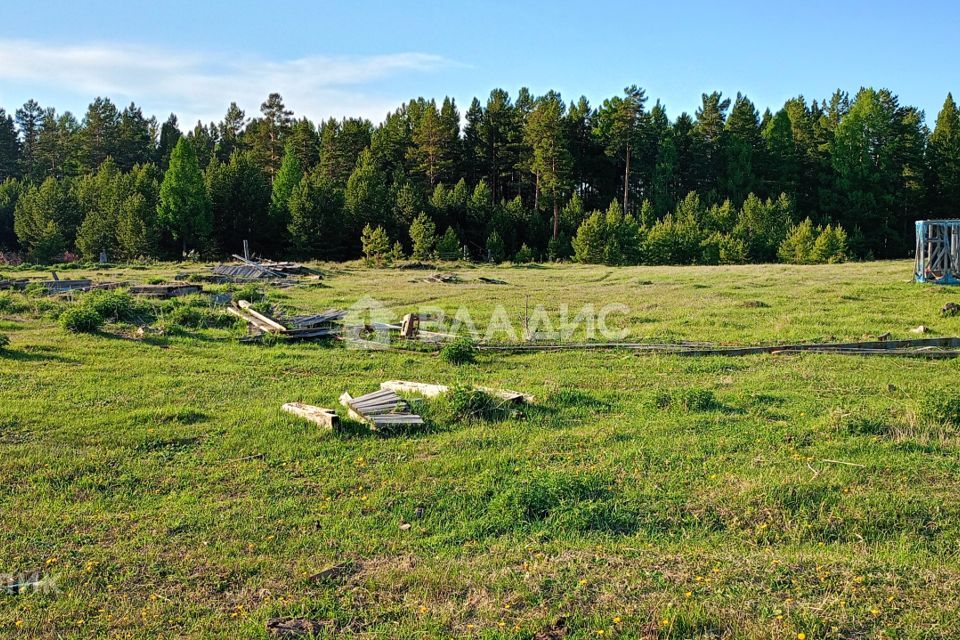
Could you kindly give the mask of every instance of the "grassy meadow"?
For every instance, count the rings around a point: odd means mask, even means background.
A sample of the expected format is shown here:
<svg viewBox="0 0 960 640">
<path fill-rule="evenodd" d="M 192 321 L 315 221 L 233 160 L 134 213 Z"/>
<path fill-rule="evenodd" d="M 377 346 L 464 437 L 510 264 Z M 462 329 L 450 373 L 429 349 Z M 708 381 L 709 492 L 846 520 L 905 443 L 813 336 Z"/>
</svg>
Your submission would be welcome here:
<svg viewBox="0 0 960 640">
<path fill-rule="evenodd" d="M 135 321 L 109 322 L 96 334 L 68 333 L 55 317 L 78 300 L 0 291 L 0 332 L 11 338 L 0 359 L 0 575 L 40 569 L 50 589 L 0 596 L 0 638 L 267 638 L 266 620 L 283 616 L 317 621 L 318 637 L 403 638 L 955 638 L 960 636 L 960 493 L 960 392 L 953 391 L 960 361 L 808 354 L 694 358 L 615 351 L 481 352 L 474 363 L 455 367 L 432 353 L 350 350 L 337 343 L 251 344 L 237 342 L 242 328 L 203 298 L 156 304 L 144 333 Z M 960 335 L 960 317 L 940 318 L 942 304 L 960 300 L 960 291 L 911 282 L 912 263 L 901 261 L 818 266 L 636 267 L 575 266 L 451 267 L 462 283 L 423 282 L 430 272 L 325 264 L 323 282 L 266 291 L 267 299 L 289 314 L 345 307 L 368 295 L 399 315 L 422 308 L 466 309 L 481 331 L 499 304 L 519 330 L 524 309 L 540 305 L 555 324 L 564 304 L 572 317 L 584 305 L 626 304 L 606 320 L 634 340 L 725 343 L 911 337 L 910 328 L 925 324 L 932 335 Z M 536 404 L 492 419 L 458 417 L 446 401 L 412 400 L 429 425 L 417 431 L 371 434 L 352 423 L 335 435 L 279 411 L 290 400 L 337 408 L 341 392 L 368 393 L 388 379 L 500 387 L 534 394 Z M 203 266 L 161 265 L 60 273 L 142 283 Z M 504 285 L 482 284 L 479 275 L 505 280 Z M 8 276 L 49 277 L 29 270 Z M 316 576 L 336 564 L 338 576 Z"/>
</svg>

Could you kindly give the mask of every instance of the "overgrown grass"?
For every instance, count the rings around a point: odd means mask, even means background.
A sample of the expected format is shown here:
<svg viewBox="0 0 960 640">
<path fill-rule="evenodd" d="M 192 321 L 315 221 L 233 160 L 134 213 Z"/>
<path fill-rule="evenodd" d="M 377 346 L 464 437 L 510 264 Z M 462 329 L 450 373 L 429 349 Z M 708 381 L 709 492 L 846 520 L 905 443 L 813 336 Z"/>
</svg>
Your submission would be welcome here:
<svg viewBox="0 0 960 640">
<path fill-rule="evenodd" d="M 125 294 L 57 296 L 0 292 L 0 329 L 12 342 L 0 355 L 0 573 L 39 570 L 57 584 L 49 593 L 0 594 L 0 638 L 266 638 L 265 620 L 282 615 L 324 621 L 324 636 L 525 638 L 742 638 L 952 638 L 960 635 L 960 606 L 952 596 L 960 584 L 957 466 L 960 395 L 950 390 L 960 362 L 811 354 L 696 359 L 625 352 L 485 353 L 472 364 L 453 365 L 434 353 L 353 350 L 334 343 L 238 344 L 235 321 L 204 296 L 159 302 L 124 298 Z M 327 286 L 267 290 L 266 302 L 295 314 L 347 307 L 368 294 L 400 316 L 424 304 L 442 308 L 451 319 L 462 304 L 482 331 L 499 303 L 517 325 L 539 303 L 557 326 L 561 306 L 627 304 L 606 319 L 611 328 L 630 328 L 630 340 L 744 343 L 909 334 L 920 323 L 941 335 L 960 335 L 960 318 L 941 318 L 938 310 L 960 292 L 909 283 L 911 264 L 896 262 L 813 267 L 631 268 L 548 266 L 538 269 L 463 267 L 461 284 L 423 283 L 415 271 L 324 265 Z M 389 378 L 450 385 L 454 391 L 435 400 L 413 399 L 431 428 L 374 435 L 351 423 L 337 435 L 280 412 L 280 404 L 294 400 L 337 409 L 341 392 L 367 393 Z M 107 319 L 96 334 L 64 334 L 56 318 L 91 307 Z M 171 279 L 182 264 L 92 272 L 98 280 Z M 507 409 L 492 395 L 471 391 L 473 385 L 532 393 L 537 402 Z M 334 563 L 351 567 L 333 579 L 310 578 Z M 216 286 L 254 302 L 254 290 Z M 478 282 L 479 274 L 508 281 L 495 287 Z"/>
</svg>

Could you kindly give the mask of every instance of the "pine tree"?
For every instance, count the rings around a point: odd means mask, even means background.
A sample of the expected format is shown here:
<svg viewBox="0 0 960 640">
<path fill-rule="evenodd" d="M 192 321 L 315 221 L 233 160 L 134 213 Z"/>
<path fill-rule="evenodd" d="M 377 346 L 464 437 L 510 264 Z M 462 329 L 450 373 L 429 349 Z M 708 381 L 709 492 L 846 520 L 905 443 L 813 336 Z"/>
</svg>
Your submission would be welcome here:
<svg viewBox="0 0 960 640">
<path fill-rule="evenodd" d="M 461 248 L 460 241 L 456 233 L 452 227 L 448 227 L 444 235 L 439 238 L 436 245 L 437 254 L 440 259 L 449 261 L 456 260 L 461 257 Z"/>
<path fill-rule="evenodd" d="M 159 224 L 169 232 L 175 240 L 180 242 L 182 255 L 186 256 L 188 247 L 201 247 L 210 234 L 212 225 L 211 214 L 211 206 L 202 174 L 192 144 L 184 138 L 180 138 L 171 153 L 169 167 L 165 173 L 160 189 L 157 216 Z"/>
<path fill-rule="evenodd" d="M 499 234 L 494 229 L 488 236 L 485 243 L 486 255 L 488 261 L 492 263 L 497 264 L 504 260 L 506 253 L 503 241 Z"/>
<path fill-rule="evenodd" d="M 353 229 L 354 238 L 365 224 L 383 219 L 390 212 L 390 195 L 386 181 L 386 177 L 375 163 L 369 148 L 363 151 L 357 160 L 356 167 L 347 182 L 345 193 L 345 205 L 350 217 L 348 226 Z"/>
<path fill-rule="evenodd" d="M 938 114 L 934 130 L 930 136 L 927 151 L 927 161 L 930 168 L 928 180 L 928 199 L 931 211 L 936 217 L 955 217 L 960 209 L 960 111 L 949 92 L 942 107 Z"/>
<path fill-rule="evenodd" d="M 274 180 L 272 187 L 270 205 L 270 228 L 281 238 L 285 236 L 290 222 L 289 200 L 294 190 L 304 176 L 300 158 L 292 145 L 288 145 L 280 168 Z"/>
<path fill-rule="evenodd" d="M 282 97 L 277 93 L 271 93 L 265 102 L 260 106 L 261 117 L 253 120 L 247 127 L 245 138 L 256 161 L 269 175 L 273 179 L 280 167 L 284 153 L 286 138 L 289 133 L 293 120 L 293 112 L 284 105 Z"/>
<path fill-rule="evenodd" d="M 235 102 L 231 102 L 223 119 L 217 126 L 218 134 L 218 141 L 216 149 L 216 157 L 222 162 L 227 162 L 234 152 L 243 149 L 243 142 L 242 138 L 244 130 L 248 122 L 244 111 L 239 108 Z"/>
<path fill-rule="evenodd" d="M 73 245 L 82 214 L 79 204 L 66 181 L 47 178 L 41 185 L 32 187 L 22 194 L 16 204 L 14 216 L 14 228 L 20 243 L 31 259 L 37 262 L 48 262 L 60 256 Z"/>
<path fill-rule="evenodd" d="M 0 183 L 0 250 L 15 250 L 20 247 L 15 230 L 14 214 L 17 203 L 25 188 L 22 182 L 13 178 L 8 178 Z"/>
<path fill-rule="evenodd" d="M 604 142 L 606 154 L 613 158 L 622 159 L 623 173 L 623 211 L 629 211 L 629 194 L 631 190 L 631 156 L 638 142 L 637 138 L 643 116 L 646 97 L 644 90 L 632 85 L 624 89 L 624 98 L 615 97 L 605 101 L 597 113 L 597 134 Z"/>
<path fill-rule="evenodd" d="M 6 180 L 20 175 L 20 144 L 13 118 L 6 113 L 4 109 L 0 107 L 0 184 Z"/>
<path fill-rule="evenodd" d="M 381 266 L 389 261 L 389 255 L 391 251 L 391 247 L 389 237 L 385 229 L 381 226 L 373 227 L 368 223 L 362 231 L 361 238 L 362 251 L 367 264 Z"/>
<path fill-rule="evenodd" d="M 150 162 L 155 152 L 155 142 L 150 128 L 156 124 L 143 116 L 142 110 L 132 102 L 120 115 L 117 137 L 117 146 L 115 160 L 120 171 L 130 171 L 135 165 Z"/>
<path fill-rule="evenodd" d="M 409 233 L 412 243 L 412 253 L 411 257 L 416 260 L 427 260 L 431 258 L 437 241 L 436 234 L 436 226 L 426 213 L 420 213 L 413 221 L 410 226 Z"/>
<path fill-rule="evenodd" d="M 533 111 L 528 116 L 524 133 L 527 143 L 533 148 L 533 161 L 530 168 L 536 176 L 537 194 L 542 192 L 546 194 L 548 203 L 553 212 L 552 229 L 552 238 L 556 240 L 559 233 L 559 210 L 563 192 L 566 191 L 569 172 L 572 161 L 568 148 L 567 131 L 564 125 L 565 107 L 559 94 L 550 92 L 536 101 Z"/>
<path fill-rule="evenodd" d="M 821 229 L 815 229 L 811 220 L 808 216 L 804 221 L 799 224 L 792 226 L 787 235 L 778 248 L 778 256 L 781 261 L 793 264 L 810 264 L 813 260 L 814 244 Z"/>
<path fill-rule="evenodd" d="M 157 149 L 157 163 L 165 172 L 169 165 L 171 155 L 182 135 L 178 125 L 178 118 L 173 114 L 171 114 L 161 127 Z"/>
<path fill-rule="evenodd" d="M 343 193 L 327 175 L 319 168 L 307 173 L 294 189 L 289 200 L 290 216 L 289 234 L 294 248 L 299 255 L 330 260 L 348 258 L 348 248 L 350 240 L 347 236 L 342 220 L 344 205 Z"/>
<path fill-rule="evenodd" d="M 30 98 L 21 108 L 16 110 L 15 117 L 21 140 L 20 158 L 21 162 L 20 174 L 29 179 L 34 180 L 40 179 L 42 175 L 42 170 L 37 159 L 39 136 L 44 120 L 44 112 L 37 102 Z"/>
<path fill-rule="evenodd" d="M 109 157 L 117 158 L 120 154 L 120 126 L 121 116 L 115 105 L 107 98 L 98 97 L 89 106 L 83 121 L 79 134 L 81 165 L 86 172 L 92 172 L 97 170 L 101 163 Z"/>
<path fill-rule="evenodd" d="M 257 252 L 272 251 L 280 248 L 286 235 L 286 228 L 280 228 L 270 214 L 270 188 L 268 176 L 254 161 L 249 153 L 236 151 L 227 163 L 222 163 L 214 157 L 205 173 L 205 185 L 211 205 L 212 237 L 219 252 L 225 255 L 239 252 L 244 240 L 248 240 L 252 249 Z"/>
</svg>

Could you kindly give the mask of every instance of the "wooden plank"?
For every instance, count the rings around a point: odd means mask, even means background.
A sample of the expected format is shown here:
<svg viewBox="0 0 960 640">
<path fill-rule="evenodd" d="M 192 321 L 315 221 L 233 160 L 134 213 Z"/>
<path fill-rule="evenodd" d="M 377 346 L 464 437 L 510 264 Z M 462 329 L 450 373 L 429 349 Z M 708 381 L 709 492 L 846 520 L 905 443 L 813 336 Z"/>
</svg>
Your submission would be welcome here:
<svg viewBox="0 0 960 640">
<path fill-rule="evenodd" d="M 273 330 L 267 325 L 256 318 L 247 314 L 244 312 L 232 306 L 227 306 L 226 308 L 227 312 L 240 318 L 262 331 L 269 333 Z"/>
<path fill-rule="evenodd" d="M 335 431 L 339 431 L 340 427 L 340 420 L 334 410 L 322 408 L 297 402 L 283 404 L 281 408 L 284 411 L 315 423 L 319 426 L 329 428 Z"/>
<path fill-rule="evenodd" d="M 249 302 L 244 300 L 239 300 L 237 305 L 247 313 L 263 322 L 272 328 L 272 332 L 283 333 L 287 331 L 286 327 L 267 315 L 260 313 L 253 309 L 253 305 Z"/>
</svg>

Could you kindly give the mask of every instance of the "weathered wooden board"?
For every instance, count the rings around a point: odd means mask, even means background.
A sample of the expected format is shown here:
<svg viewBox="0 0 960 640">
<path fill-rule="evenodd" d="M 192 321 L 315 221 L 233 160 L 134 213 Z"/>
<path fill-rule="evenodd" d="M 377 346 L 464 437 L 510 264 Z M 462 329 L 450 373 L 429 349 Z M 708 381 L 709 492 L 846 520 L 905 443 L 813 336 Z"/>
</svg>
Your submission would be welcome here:
<svg viewBox="0 0 960 640">
<path fill-rule="evenodd" d="M 260 313 L 253 309 L 253 305 L 249 302 L 245 300 L 239 300 L 237 303 L 239 307 L 252 317 L 256 318 L 266 325 L 271 327 L 272 332 L 279 333 L 283 333 L 287 331 L 287 327 L 280 323 L 272 317 Z"/>
</svg>

